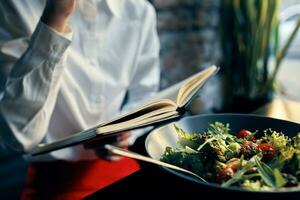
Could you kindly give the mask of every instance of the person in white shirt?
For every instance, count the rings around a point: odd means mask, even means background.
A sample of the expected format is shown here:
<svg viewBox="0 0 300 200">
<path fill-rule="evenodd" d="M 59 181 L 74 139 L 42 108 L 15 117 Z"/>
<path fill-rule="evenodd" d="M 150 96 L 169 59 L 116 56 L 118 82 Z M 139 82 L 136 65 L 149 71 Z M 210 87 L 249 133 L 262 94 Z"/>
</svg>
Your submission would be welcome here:
<svg viewBox="0 0 300 200">
<path fill-rule="evenodd" d="M 0 195 L 6 192 L 13 179 L 6 172 L 17 168 L 18 160 L 22 160 L 22 153 L 29 151 L 41 142 L 45 143 L 52 142 L 99 124 L 133 108 L 140 102 L 146 100 L 158 90 L 159 80 L 159 43 L 156 30 L 156 16 L 153 8 L 146 0 L 77 0 L 40 0 L 36 1 L 28 0 L 12 0 L 8 1 L 0 1 L 0 161 Z M 37 162 L 53 163 L 57 160 L 63 160 L 75 164 L 85 160 L 93 162 L 99 160 L 104 161 L 96 155 L 95 151 L 86 149 L 80 145 L 75 147 L 59 150 L 37 158 Z M 127 147 L 139 133 L 133 133 L 130 139 L 128 133 L 123 133 L 117 140 L 116 145 Z M 124 163 L 117 167 L 127 168 Z M 117 157 L 107 156 L 111 160 Z M 121 163 L 123 159 L 116 162 Z"/>
</svg>

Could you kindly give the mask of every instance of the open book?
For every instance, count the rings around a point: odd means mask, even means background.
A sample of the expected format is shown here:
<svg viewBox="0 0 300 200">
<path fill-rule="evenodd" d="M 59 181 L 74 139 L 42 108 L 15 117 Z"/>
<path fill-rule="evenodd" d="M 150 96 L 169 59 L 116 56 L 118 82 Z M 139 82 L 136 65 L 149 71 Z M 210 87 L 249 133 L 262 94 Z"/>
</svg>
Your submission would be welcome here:
<svg viewBox="0 0 300 200">
<path fill-rule="evenodd" d="M 212 66 L 160 92 L 148 103 L 132 112 L 126 114 L 122 116 L 92 128 L 73 135 L 64 139 L 48 144 L 41 144 L 30 153 L 33 155 L 37 155 L 60 149 L 66 147 L 95 139 L 99 139 L 102 137 L 106 137 L 124 131 L 145 127 L 151 125 L 155 125 L 173 120 L 180 117 L 184 113 L 185 109 L 196 94 L 206 81 L 212 76 L 218 72 L 219 68 L 215 66 Z"/>
</svg>

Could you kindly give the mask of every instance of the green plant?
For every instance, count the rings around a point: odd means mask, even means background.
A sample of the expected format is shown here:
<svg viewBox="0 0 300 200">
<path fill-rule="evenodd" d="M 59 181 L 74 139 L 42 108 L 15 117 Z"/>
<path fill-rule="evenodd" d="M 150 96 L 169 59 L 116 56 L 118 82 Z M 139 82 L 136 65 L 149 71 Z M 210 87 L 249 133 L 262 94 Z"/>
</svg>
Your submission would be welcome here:
<svg viewBox="0 0 300 200">
<path fill-rule="evenodd" d="M 300 26 L 300 17 L 298 20 L 297 25 L 283 48 L 279 50 L 279 11 L 282 0 L 224 0 L 223 43 L 224 66 L 226 70 L 226 78 L 228 85 L 229 96 L 241 96 L 249 99 L 262 98 L 273 92 L 276 78 L 281 63 Z"/>
</svg>

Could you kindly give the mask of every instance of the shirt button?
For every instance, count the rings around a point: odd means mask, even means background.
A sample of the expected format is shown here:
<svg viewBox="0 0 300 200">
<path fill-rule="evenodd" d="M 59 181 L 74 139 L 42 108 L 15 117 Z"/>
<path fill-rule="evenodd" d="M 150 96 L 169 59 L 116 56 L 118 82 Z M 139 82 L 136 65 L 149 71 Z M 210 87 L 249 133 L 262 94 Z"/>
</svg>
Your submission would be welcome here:
<svg viewBox="0 0 300 200">
<path fill-rule="evenodd" d="M 55 46 L 54 44 L 52 48 L 53 50 L 54 51 L 58 51 L 59 49 L 59 45 L 55 44 Z"/>
</svg>

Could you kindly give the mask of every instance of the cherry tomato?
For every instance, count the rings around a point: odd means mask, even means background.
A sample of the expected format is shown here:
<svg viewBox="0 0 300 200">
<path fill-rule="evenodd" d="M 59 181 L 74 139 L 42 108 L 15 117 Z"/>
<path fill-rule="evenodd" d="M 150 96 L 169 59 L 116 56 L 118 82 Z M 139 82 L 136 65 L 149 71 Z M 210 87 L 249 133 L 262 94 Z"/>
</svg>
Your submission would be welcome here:
<svg viewBox="0 0 300 200">
<path fill-rule="evenodd" d="M 262 152 L 263 156 L 262 160 L 264 161 L 268 161 L 272 159 L 273 159 L 274 155 L 275 157 L 276 151 L 276 150 L 274 146 L 270 144 L 266 143 L 263 143 L 258 145 L 258 149 Z"/>
<path fill-rule="evenodd" d="M 216 180 L 219 184 L 220 183 L 224 182 L 230 179 L 234 174 L 234 170 L 232 168 L 228 167 L 225 167 L 227 168 L 220 169 L 217 174 L 216 176 Z"/>
<path fill-rule="evenodd" d="M 241 151 L 242 153 L 245 157 L 246 158 L 250 158 L 255 155 L 259 152 L 258 145 L 251 141 L 248 141 L 242 145 Z"/>
<path fill-rule="evenodd" d="M 237 138 L 243 138 L 247 137 L 252 134 L 252 132 L 248 130 L 244 129 L 242 130 L 237 134 L 236 135 Z M 249 138 L 249 141 L 254 141 L 255 139 L 254 135 L 253 137 Z"/>
</svg>

